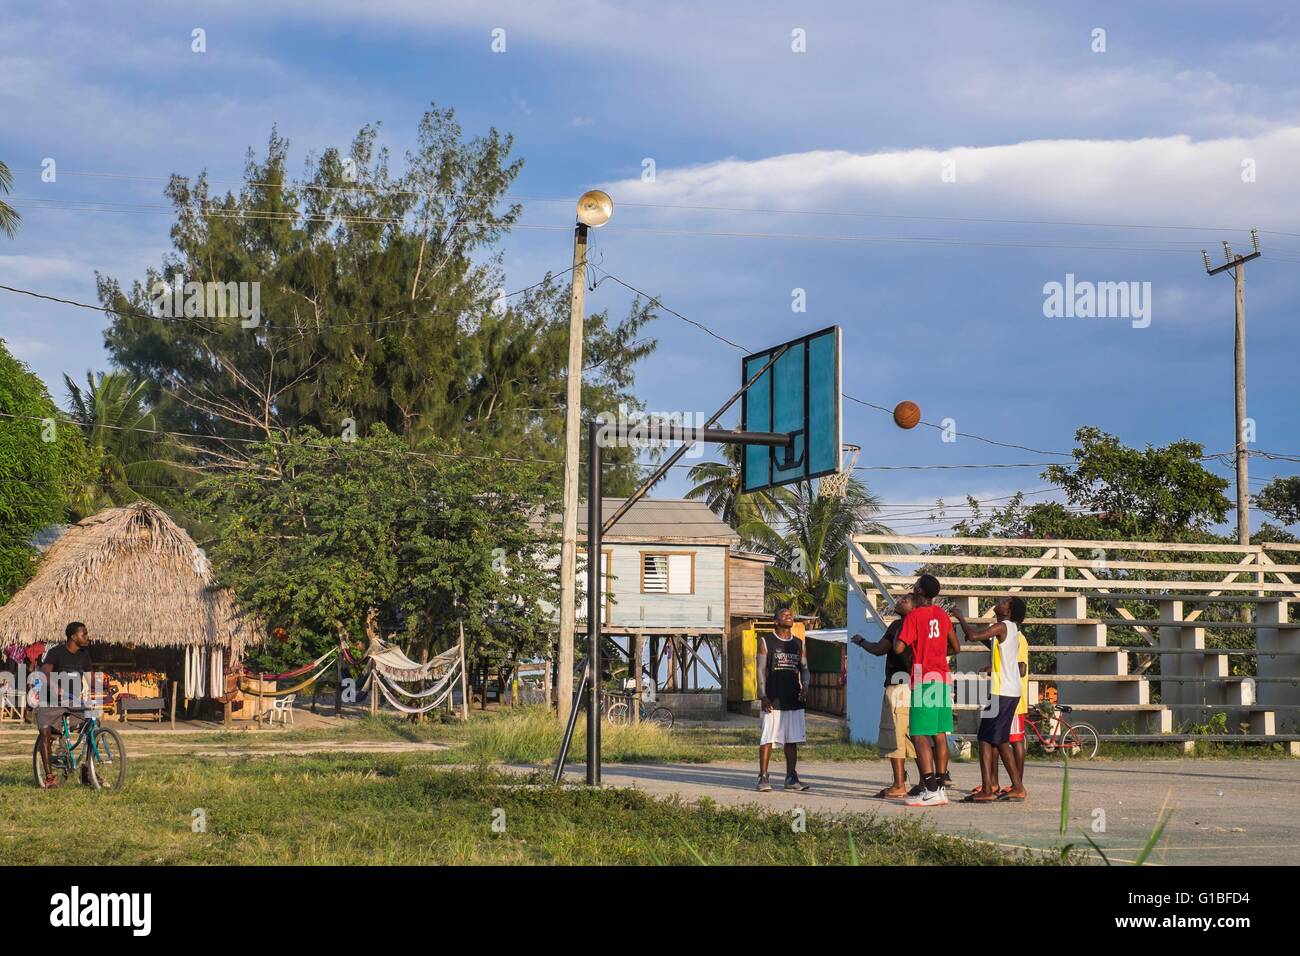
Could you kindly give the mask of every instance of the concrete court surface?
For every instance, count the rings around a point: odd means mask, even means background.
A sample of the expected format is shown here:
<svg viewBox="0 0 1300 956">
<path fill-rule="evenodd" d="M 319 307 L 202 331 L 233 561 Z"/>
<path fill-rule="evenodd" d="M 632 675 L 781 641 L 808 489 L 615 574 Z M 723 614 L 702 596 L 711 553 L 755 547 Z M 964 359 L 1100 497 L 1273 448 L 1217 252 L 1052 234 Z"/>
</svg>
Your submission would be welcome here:
<svg viewBox="0 0 1300 956">
<path fill-rule="evenodd" d="M 1051 848 L 1070 842 L 1086 847 L 1084 828 L 1114 863 L 1131 862 L 1145 844 L 1166 801 L 1173 815 L 1148 863 L 1175 865 L 1300 865 L 1300 761 L 1292 759 L 1238 760 L 1190 759 L 1070 762 L 1071 804 L 1068 837 L 1059 833 L 1063 764 L 1032 762 L 1026 768 L 1027 802 L 987 805 L 953 804 L 920 810 L 870 796 L 890 781 L 886 762 L 801 762 L 799 776 L 813 788 L 805 793 L 782 792 L 783 764 L 775 753 L 770 774 L 775 790 L 764 795 L 754 791 L 758 762 L 695 764 L 603 764 L 603 785 L 633 787 L 657 796 L 676 794 L 689 802 L 705 795 L 723 804 L 755 804 L 786 812 L 799 807 L 815 812 L 874 812 L 887 815 L 920 814 L 943 831 L 1014 847 Z M 978 766 L 971 761 L 949 767 L 956 786 L 966 789 L 979 783 Z M 566 779 L 581 782 L 586 767 L 572 764 Z M 1105 833 L 1091 829 L 1099 811 L 1104 812 Z"/>
</svg>

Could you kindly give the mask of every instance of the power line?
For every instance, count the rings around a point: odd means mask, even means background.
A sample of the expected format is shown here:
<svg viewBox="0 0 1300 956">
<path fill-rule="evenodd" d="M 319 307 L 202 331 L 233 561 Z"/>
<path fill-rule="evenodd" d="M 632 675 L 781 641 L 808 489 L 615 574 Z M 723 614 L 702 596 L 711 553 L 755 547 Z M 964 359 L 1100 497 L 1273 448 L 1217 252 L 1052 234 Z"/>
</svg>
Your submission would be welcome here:
<svg viewBox="0 0 1300 956">
<path fill-rule="evenodd" d="M 640 296 L 646 298 L 654 306 L 704 331 L 711 336 L 740 351 L 750 354 L 752 350 L 715 332 L 703 323 L 688 317 L 666 306 L 659 297 L 647 293 L 601 267 L 602 281 L 607 278 Z M 1016 449 L 1046 456 L 1073 457 L 1068 453 L 1042 450 L 1019 444 L 998 441 L 973 434 L 953 431 L 955 436 L 968 438 L 996 446 Z M 893 410 L 843 392 L 842 397 L 858 404 L 884 412 L 892 416 Z M 940 424 L 922 421 L 921 423 L 946 432 L 945 427 Z M 891 466 L 874 466 L 879 470 Z M 1023 465 L 1013 465 L 1008 467 L 1026 467 Z M 867 469 L 873 466 L 860 466 Z"/>
<path fill-rule="evenodd" d="M 203 331 L 215 334 L 213 330 L 200 325 L 202 319 L 227 317 L 207 317 L 161 316 L 131 308 L 118 308 L 84 302 L 27 289 L 0 284 L 0 290 L 48 301 L 103 313 L 121 316 L 130 316 L 158 321 L 168 320 L 194 323 Z M 406 324 L 427 320 L 428 316 L 416 316 L 412 318 L 399 318 L 388 316 L 361 322 L 337 324 L 308 324 L 307 329 L 314 331 L 319 331 L 366 327 L 391 323 Z M 551 273 L 537 282 L 512 292 L 504 292 L 493 298 L 493 302 L 517 296 L 549 283 L 572 271 L 573 267 L 569 266 L 557 273 Z M 285 331 L 302 331 L 302 326 L 284 326 Z M 406 310 L 408 315 L 414 315 L 414 310 Z M 237 314 L 228 318 L 240 318 Z"/>
<path fill-rule="evenodd" d="M 1244 231 L 1246 227 L 1181 224 L 1133 223 L 994 217 L 966 217 L 771 207 L 752 207 L 704 204 L 619 201 L 620 207 L 769 215 L 785 215 L 984 224 L 1051 226 L 1078 228 L 1221 232 L 1228 231 Z M 272 189 L 293 189 L 329 192 L 360 192 L 391 196 L 402 195 L 422 196 L 431 195 L 430 191 L 354 184 L 342 186 L 323 186 L 318 184 L 206 179 L 209 184 Z M 148 182 L 170 182 L 173 177 L 148 176 L 77 170 L 60 170 L 60 175 Z M 572 205 L 574 200 L 570 198 L 525 196 L 504 193 L 500 202 L 530 202 Z M 1300 233 L 1262 229 L 1260 233 L 1300 238 Z M 43 170 L 20 168 L 12 171 L 39 174 Z"/>
</svg>

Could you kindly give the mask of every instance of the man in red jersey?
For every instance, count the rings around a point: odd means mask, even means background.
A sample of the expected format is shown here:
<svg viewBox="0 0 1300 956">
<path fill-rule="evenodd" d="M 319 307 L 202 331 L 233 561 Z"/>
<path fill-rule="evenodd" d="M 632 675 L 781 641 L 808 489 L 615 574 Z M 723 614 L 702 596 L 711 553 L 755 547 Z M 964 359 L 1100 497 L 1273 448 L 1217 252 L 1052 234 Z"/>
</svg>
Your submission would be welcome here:
<svg viewBox="0 0 1300 956">
<path fill-rule="evenodd" d="M 912 697 L 909 721 L 921 779 L 921 790 L 906 799 L 906 805 L 920 807 L 948 804 L 944 786 L 948 760 L 947 735 L 953 731 L 952 699 L 949 678 L 948 656 L 958 652 L 957 635 L 948 614 L 933 603 L 940 590 L 940 582 L 930 574 L 920 576 L 913 590 L 914 608 L 905 619 L 895 646 L 897 654 L 909 649 L 913 655 Z"/>
</svg>

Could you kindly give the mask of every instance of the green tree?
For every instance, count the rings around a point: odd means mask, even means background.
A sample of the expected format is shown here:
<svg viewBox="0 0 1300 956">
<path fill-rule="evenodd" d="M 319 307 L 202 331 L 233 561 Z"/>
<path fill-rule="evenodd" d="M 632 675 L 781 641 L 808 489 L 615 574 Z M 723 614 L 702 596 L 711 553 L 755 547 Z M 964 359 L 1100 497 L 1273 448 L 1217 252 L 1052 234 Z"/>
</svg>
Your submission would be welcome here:
<svg viewBox="0 0 1300 956">
<path fill-rule="evenodd" d="M 427 438 L 414 445 L 380 425 L 353 441 L 323 436 L 309 429 L 254 449 L 255 468 L 214 474 L 203 482 L 199 496 L 203 515 L 216 532 L 206 548 L 224 583 L 233 587 L 243 603 L 287 635 L 254 659 L 260 667 L 308 661 L 336 644 L 340 626 L 359 641 L 370 609 L 376 609 L 383 633 L 397 632 L 410 653 L 442 650 L 456 640 L 458 623 L 465 623 L 469 664 L 497 664 L 538 653 L 548 644 L 549 619 L 539 605 L 544 600 L 554 604 L 553 540 L 529 518 L 554 505 L 553 469 L 481 458 L 450 442 Z"/>
<path fill-rule="evenodd" d="M 1115 437 L 1089 425 L 1077 430 L 1073 465 L 1048 465 L 1042 477 L 1061 490 L 1067 501 L 1027 504 L 1019 494 L 1003 507 L 984 511 L 977 500 L 967 498 L 971 514 L 954 527 L 954 535 L 972 537 L 1069 538 L 1088 540 L 1215 541 L 1211 526 L 1223 522 L 1232 505 L 1223 492 L 1230 484 L 1204 467 L 1202 445 L 1186 440 L 1140 450 L 1125 446 Z"/>
<path fill-rule="evenodd" d="M 1256 507 L 1287 525 L 1300 523 L 1300 476 L 1273 478 L 1253 499 Z"/>
<path fill-rule="evenodd" d="M 1203 466 L 1204 448 L 1198 443 L 1184 439 L 1159 448 L 1148 446 L 1142 450 L 1124 446 L 1116 437 L 1088 425 L 1075 432 L 1074 466 L 1050 465 L 1042 476 L 1061 489 L 1072 506 L 1087 512 L 1108 537 L 1173 541 L 1208 533 L 1211 525 L 1223 522 L 1232 505 L 1223 493 L 1229 483 Z"/>
<path fill-rule="evenodd" d="M 0 232 L 12 238 L 16 233 L 22 216 L 10 205 L 4 201 L 0 201 Z M 5 163 L 0 162 L 0 194 L 8 194 L 12 191 L 13 179 L 11 171 Z"/>
<path fill-rule="evenodd" d="M 430 108 L 400 172 L 393 169 L 374 125 L 362 128 L 345 153 L 331 147 L 310 164 L 305 180 L 288 176 L 289 144 L 273 130 L 264 156 L 249 156 L 239 193 L 213 194 L 205 173 L 194 180 L 174 175 L 165 191 L 175 210 L 174 251 L 127 290 L 115 278 L 99 277 L 99 296 L 113 317 L 104 339 L 116 365 L 153 383 L 155 400 L 165 394 L 177 399 L 162 411 L 168 429 L 207 435 L 186 444 L 198 468 L 247 468 L 246 442 L 306 426 L 331 436 L 380 424 L 413 444 L 428 436 L 459 439 L 501 454 L 558 460 L 562 451 L 569 309 L 568 283 L 555 276 L 506 300 L 499 244 L 522 212 L 506 195 L 522 168 L 507 134 L 466 137 L 452 110 Z M 621 322 L 597 312 L 585 321 L 584 415 L 639 405 L 631 391 L 633 365 L 656 347 L 644 330 L 653 313 L 638 301 Z M 256 324 L 240 316 L 211 315 L 200 283 L 247 283 L 249 307 L 256 287 L 260 308 Z M 629 449 L 612 449 L 608 482 L 611 494 L 629 491 L 637 475 Z M 179 281 L 196 284 L 179 297 L 165 295 Z M 567 263 L 567 244 L 556 251 Z"/>
<path fill-rule="evenodd" d="M 846 619 L 846 576 L 848 560 L 848 539 L 853 534 L 888 533 L 889 529 L 872 518 L 879 512 L 879 501 L 857 478 L 850 478 L 842 497 L 828 497 L 818 494 L 810 482 L 799 482 L 778 504 L 778 520 L 772 525 L 754 527 L 754 542 L 760 550 L 773 555 L 777 560 L 768 569 L 767 597 L 769 605 L 789 605 L 796 614 L 819 616 L 823 627 L 842 627 Z"/>
<path fill-rule="evenodd" d="M 82 516 L 87 503 L 78 499 L 91 472 L 90 458 L 78 428 L 61 422 L 62 414 L 50 397 L 43 383 L 21 362 L 13 357 L 0 339 L 0 603 L 6 600 L 34 573 L 36 552 L 28 545 L 36 531 Z"/>
<path fill-rule="evenodd" d="M 779 518 L 781 506 L 793 503 L 793 496 L 787 487 L 780 487 L 751 494 L 741 494 L 741 463 L 744 445 L 725 444 L 720 446 L 721 461 L 702 462 L 693 466 L 688 472 L 688 477 L 695 485 L 685 493 L 688 499 L 703 500 L 717 516 L 746 538 L 761 534 L 764 526 Z"/>
<path fill-rule="evenodd" d="M 131 377 L 127 372 L 87 372 L 84 389 L 65 374 L 64 381 L 68 392 L 72 419 L 80 425 L 97 467 L 85 495 L 96 508 L 125 505 L 142 499 L 160 503 L 174 499 L 183 472 L 172 458 L 167 441 L 159 433 L 157 415 L 148 402 L 150 383 Z"/>
</svg>

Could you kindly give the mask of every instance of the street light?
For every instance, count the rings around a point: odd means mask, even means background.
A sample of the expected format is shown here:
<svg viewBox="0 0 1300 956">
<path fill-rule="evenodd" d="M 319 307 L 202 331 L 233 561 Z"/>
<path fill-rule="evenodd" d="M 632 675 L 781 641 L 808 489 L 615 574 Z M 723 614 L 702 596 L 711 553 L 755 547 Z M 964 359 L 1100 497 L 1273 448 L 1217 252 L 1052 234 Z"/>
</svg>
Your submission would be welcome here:
<svg viewBox="0 0 1300 956">
<path fill-rule="evenodd" d="M 588 229 L 603 226 L 612 216 L 613 200 L 602 190 L 588 190 L 577 201 L 571 286 L 571 308 L 566 403 L 561 564 L 561 589 L 559 615 L 559 643 L 557 669 L 557 711 L 561 721 L 567 721 L 573 703 L 574 629 L 576 621 L 575 592 L 579 454 L 581 418 L 581 388 L 583 361 L 583 307 Z"/>
</svg>

